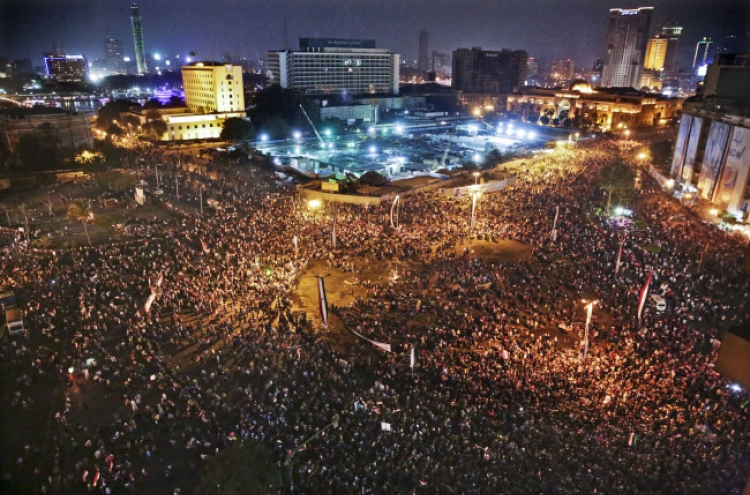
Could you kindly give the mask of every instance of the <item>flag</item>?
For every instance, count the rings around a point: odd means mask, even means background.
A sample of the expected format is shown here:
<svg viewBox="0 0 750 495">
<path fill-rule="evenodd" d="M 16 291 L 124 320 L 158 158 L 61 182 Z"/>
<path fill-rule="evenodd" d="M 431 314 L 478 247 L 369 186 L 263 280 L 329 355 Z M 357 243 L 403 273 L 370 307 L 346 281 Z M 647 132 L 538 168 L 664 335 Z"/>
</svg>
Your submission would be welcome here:
<svg viewBox="0 0 750 495">
<path fill-rule="evenodd" d="M 635 444 L 636 438 L 636 434 L 633 432 L 631 432 L 629 436 L 628 442 L 628 446 L 632 446 Z"/>
<path fill-rule="evenodd" d="M 615 269 L 615 275 L 617 275 L 619 271 L 621 264 L 621 259 L 623 248 L 623 246 L 624 240 L 620 242 L 620 244 L 617 259 Z"/>
<path fill-rule="evenodd" d="M 203 252 L 207 254 L 210 253 L 210 250 L 208 246 L 202 238 L 201 239 L 201 243 L 203 251 Z"/>
<path fill-rule="evenodd" d="M 328 328 L 328 307 L 326 294 L 325 292 L 324 281 L 322 276 L 317 276 L 318 282 L 319 308 L 321 317 L 323 324 L 326 329 Z"/>
<path fill-rule="evenodd" d="M 649 275 L 649 276 L 646 282 L 640 291 L 638 307 L 637 315 L 639 320 L 641 319 L 642 311 L 646 301 L 648 294 L 649 286 L 653 276 L 653 270 Z"/>
<path fill-rule="evenodd" d="M 410 359 L 410 366 L 413 371 L 416 361 L 415 352 L 415 347 L 413 346 L 411 350 Z"/>
<path fill-rule="evenodd" d="M 556 208 L 556 213 L 554 218 L 552 232 L 551 231 L 551 236 L 553 241 L 556 241 L 556 226 L 558 222 L 560 209 L 558 204 Z"/>
<path fill-rule="evenodd" d="M 155 300 L 156 296 L 157 295 L 153 292 L 152 292 L 146 302 L 144 308 L 147 313 L 149 312 L 152 305 Z"/>
<path fill-rule="evenodd" d="M 390 344 L 378 342 L 368 338 L 353 330 L 349 329 L 352 333 L 366 341 L 370 342 L 370 343 L 379 348 L 387 352 L 392 352 Z"/>
<path fill-rule="evenodd" d="M 298 237 L 295 235 L 293 239 L 294 247 L 295 259 L 299 258 L 298 257 Z"/>
<path fill-rule="evenodd" d="M 337 216 L 338 208 L 336 208 L 334 212 L 333 222 L 331 234 L 332 242 L 332 248 L 335 249 L 336 247 L 336 232 Z"/>
<path fill-rule="evenodd" d="M 398 226 L 398 207 L 400 203 L 400 197 L 398 194 L 393 200 L 390 212 L 390 219 L 391 227 L 395 230 Z M 395 223 L 394 220 L 394 209 L 396 213 L 395 218 Z"/>
</svg>

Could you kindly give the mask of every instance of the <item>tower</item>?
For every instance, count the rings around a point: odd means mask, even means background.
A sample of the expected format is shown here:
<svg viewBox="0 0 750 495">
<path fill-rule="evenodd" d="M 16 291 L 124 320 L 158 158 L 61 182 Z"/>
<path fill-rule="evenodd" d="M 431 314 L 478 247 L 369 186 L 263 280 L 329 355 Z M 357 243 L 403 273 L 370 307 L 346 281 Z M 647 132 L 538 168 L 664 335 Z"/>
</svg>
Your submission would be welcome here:
<svg viewBox="0 0 750 495">
<path fill-rule="evenodd" d="M 635 9 L 610 9 L 607 43 L 607 55 L 602 77 L 602 87 L 640 87 L 651 19 L 653 11 L 653 7 L 643 7 Z"/>
<path fill-rule="evenodd" d="M 429 35 L 427 31 L 421 31 L 419 38 L 419 48 L 418 69 L 424 71 L 429 70 L 428 48 L 429 40 Z"/>
<path fill-rule="evenodd" d="M 148 72 L 146 62 L 145 52 L 142 27 L 142 18 L 139 13 L 139 10 L 136 4 L 131 5 L 131 24 L 134 42 L 137 69 L 137 73 L 140 75 Z"/>
<path fill-rule="evenodd" d="M 669 40 L 663 37 L 659 34 L 657 34 L 649 40 L 647 46 L 644 63 L 644 69 L 657 70 L 664 69 Z"/>
</svg>

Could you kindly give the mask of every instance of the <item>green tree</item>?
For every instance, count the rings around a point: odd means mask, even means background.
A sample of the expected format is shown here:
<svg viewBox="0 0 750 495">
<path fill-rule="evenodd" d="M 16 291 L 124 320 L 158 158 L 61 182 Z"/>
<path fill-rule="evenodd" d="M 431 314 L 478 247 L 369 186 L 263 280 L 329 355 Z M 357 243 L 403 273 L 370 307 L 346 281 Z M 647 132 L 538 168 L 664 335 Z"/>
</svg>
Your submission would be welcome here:
<svg viewBox="0 0 750 495">
<path fill-rule="evenodd" d="M 158 140 L 167 133 L 168 127 L 166 123 L 160 118 L 158 119 L 150 120 L 143 125 L 143 131 L 149 139 Z"/>
<path fill-rule="evenodd" d="M 140 108 L 139 104 L 130 100 L 118 99 L 109 102 L 100 108 L 98 112 L 97 127 L 105 132 L 111 124 L 120 119 L 120 114 L 128 111 L 133 107 Z"/>
<path fill-rule="evenodd" d="M 251 121 L 245 118 L 229 118 L 224 121 L 222 131 L 220 135 L 220 139 L 227 141 L 244 141 L 252 139 L 255 133 L 254 127 Z"/>
<path fill-rule="evenodd" d="M 271 451 L 261 444 L 252 442 L 239 445 L 219 453 L 213 458 L 205 468 L 200 481 L 194 492 L 195 495 L 265 495 L 278 494 L 282 486 L 282 472 L 278 466 L 273 460 Z"/>
<path fill-rule="evenodd" d="M 607 208 L 611 206 L 613 201 L 618 202 L 626 202 L 632 199 L 635 183 L 636 174 L 634 169 L 626 163 L 618 160 L 602 169 L 599 178 L 599 187 L 607 192 Z"/>
</svg>

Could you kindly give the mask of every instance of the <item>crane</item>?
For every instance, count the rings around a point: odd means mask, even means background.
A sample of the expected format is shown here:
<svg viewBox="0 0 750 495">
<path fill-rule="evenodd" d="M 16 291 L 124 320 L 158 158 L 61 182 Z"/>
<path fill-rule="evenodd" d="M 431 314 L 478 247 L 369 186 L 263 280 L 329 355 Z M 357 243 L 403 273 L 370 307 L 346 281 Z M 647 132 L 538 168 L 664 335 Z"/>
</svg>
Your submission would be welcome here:
<svg viewBox="0 0 750 495">
<path fill-rule="evenodd" d="M 321 145 L 325 146 L 325 143 L 315 126 L 310 118 L 301 103 L 299 106 L 303 113 L 306 118 L 310 124 L 316 135 L 321 144 Z"/>
</svg>

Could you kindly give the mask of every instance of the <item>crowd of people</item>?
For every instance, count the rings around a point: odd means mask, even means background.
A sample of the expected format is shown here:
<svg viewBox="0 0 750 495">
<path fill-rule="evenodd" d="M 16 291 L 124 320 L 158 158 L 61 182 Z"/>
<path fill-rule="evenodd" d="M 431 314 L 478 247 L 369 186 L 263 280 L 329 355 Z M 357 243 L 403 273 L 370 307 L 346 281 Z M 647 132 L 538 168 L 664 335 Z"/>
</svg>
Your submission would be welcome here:
<svg viewBox="0 0 750 495">
<path fill-rule="evenodd" d="M 334 207 L 314 215 L 295 191 L 180 171 L 182 177 L 207 186 L 233 213 L 193 214 L 146 224 L 125 242 L 64 249 L 5 248 L 0 259 L 6 281 L 26 304 L 27 335 L 2 340 L 2 371 L 15 385 L 2 398 L 13 415 L 44 415 L 46 428 L 12 448 L 14 463 L 3 467 L 5 477 L 27 493 L 192 493 L 200 470 L 218 454 L 244 441 L 265 444 L 286 476 L 280 491 L 313 494 L 349 493 L 512 494 L 657 494 L 740 493 L 747 476 L 750 435 L 746 426 L 748 393 L 732 387 L 712 369 L 721 332 L 746 320 L 750 278 L 737 270 L 747 240 L 721 232 L 679 209 L 645 177 L 632 202 L 640 227 L 617 221 L 600 208 L 608 202 L 597 183 L 601 170 L 628 155 L 629 143 L 614 140 L 534 158 L 512 187 L 478 199 L 475 227 L 471 226 L 471 201 L 455 199 L 439 191 L 417 193 L 402 199 L 398 229 L 389 222 L 390 203 L 374 207 L 341 204 L 336 207 L 336 247 L 330 242 Z M 331 299 L 331 318 L 366 338 L 391 344 L 391 353 L 371 350 L 368 342 L 360 339 L 362 352 L 345 354 L 322 329 L 319 315 L 296 310 L 293 297 L 300 277 L 316 262 L 356 273 L 368 262 L 399 261 L 398 278 L 360 281 L 367 293 L 347 305 Z M 495 244 L 508 239 L 527 246 L 529 257 L 505 263 L 454 247 L 467 240 Z M 638 318 L 638 292 L 652 272 L 651 290 L 665 295 L 670 305 L 663 313 L 648 304 Z M 584 298 L 597 300 L 587 353 L 583 354 Z M 40 411 L 37 390 L 49 391 L 54 410 Z M 622 266 L 614 271 L 621 242 Z M 559 206 L 555 236 L 552 221 Z M 643 248 L 658 245 L 658 254 Z"/>
</svg>

